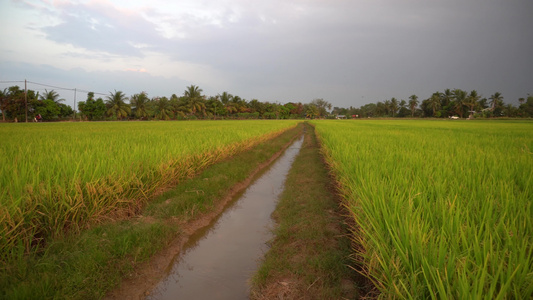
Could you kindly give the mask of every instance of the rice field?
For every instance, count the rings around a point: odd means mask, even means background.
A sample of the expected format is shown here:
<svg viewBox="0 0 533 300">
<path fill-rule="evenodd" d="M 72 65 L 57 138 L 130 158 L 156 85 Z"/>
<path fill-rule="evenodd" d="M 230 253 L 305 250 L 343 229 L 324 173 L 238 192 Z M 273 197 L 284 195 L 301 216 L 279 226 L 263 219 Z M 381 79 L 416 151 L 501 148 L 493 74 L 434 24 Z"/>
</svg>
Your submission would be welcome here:
<svg viewBox="0 0 533 300">
<path fill-rule="evenodd" d="M 58 123 L 0 124 L 0 245 L 0 254 L 4 259 L 37 249 L 45 239 L 70 229 L 78 229 L 107 217 L 118 217 L 134 213 L 159 189 L 192 176 L 206 166 L 238 152 L 243 151 L 296 125 L 298 121 L 257 121 L 244 121 L 142 122 Z"/>
<path fill-rule="evenodd" d="M 533 121 L 472 121 L 366 120 L 354 121 L 340 120 L 336 121 L 313 121 L 327 160 L 340 183 L 346 204 L 357 224 L 353 237 L 359 246 L 354 247 L 354 255 L 379 290 L 381 298 L 456 299 L 532 299 L 533 290 Z"/>
</svg>

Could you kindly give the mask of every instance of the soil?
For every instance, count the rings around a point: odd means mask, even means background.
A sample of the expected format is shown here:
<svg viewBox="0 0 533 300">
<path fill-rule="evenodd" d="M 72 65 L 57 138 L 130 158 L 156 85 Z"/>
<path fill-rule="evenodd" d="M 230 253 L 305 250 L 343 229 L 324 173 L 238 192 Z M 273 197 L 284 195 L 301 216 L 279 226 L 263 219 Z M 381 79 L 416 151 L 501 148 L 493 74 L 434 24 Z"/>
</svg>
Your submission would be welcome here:
<svg viewBox="0 0 533 300">
<path fill-rule="evenodd" d="M 297 135 L 290 141 L 279 151 L 266 161 L 258 166 L 245 180 L 235 185 L 231 188 L 223 199 L 220 199 L 213 209 L 209 212 L 201 215 L 187 222 L 181 222 L 174 220 L 180 229 L 179 233 L 169 244 L 164 250 L 153 256 L 150 260 L 135 267 L 133 271 L 124 278 L 119 287 L 107 294 L 103 299 L 143 299 L 150 294 L 150 290 L 156 286 L 162 279 L 168 269 L 172 266 L 173 260 L 187 242 L 190 236 L 202 228 L 209 225 L 214 219 L 224 211 L 225 207 L 229 204 L 236 194 L 245 190 L 251 183 L 256 175 L 261 171 L 267 167 L 283 153 L 286 148 L 292 144 Z M 149 218 L 144 218 L 140 217 L 139 221 L 150 222 Z"/>
</svg>

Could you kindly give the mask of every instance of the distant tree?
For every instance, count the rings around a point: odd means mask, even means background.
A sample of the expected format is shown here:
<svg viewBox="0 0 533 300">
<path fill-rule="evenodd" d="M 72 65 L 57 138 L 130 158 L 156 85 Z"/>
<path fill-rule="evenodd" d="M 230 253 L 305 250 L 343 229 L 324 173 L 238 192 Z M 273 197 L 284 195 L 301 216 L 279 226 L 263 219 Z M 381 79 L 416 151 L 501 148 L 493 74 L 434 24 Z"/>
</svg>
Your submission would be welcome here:
<svg viewBox="0 0 533 300">
<path fill-rule="evenodd" d="M 321 117 L 325 117 L 328 113 L 329 110 L 331 110 L 332 104 L 327 101 L 321 98 L 316 98 L 318 99 L 314 99 L 310 104 L 315 105 L 318 110 L 318 116 Z"/>
<path fill-rule="evenodd" d="M 116 91 L 110 94 L 107 98 L 106 102 L 107 110 L 107 116 L 114 116 L 118 119 L 122 119 L 127 117 L 131 111 L 131 107 L 125 102 L 127 99 L 126 95 L 121 91 Z"/>
<path fill-rule="evenodd" d="M 45 88 L 45 93 L 39 97 L 39 100 L 51 100 L 55 103 L 58 104 L 61 102 L 65 101 L 65 99 L 60 98 L 59 94 L 55 91 L 54 90 L 48 91 Z"/>
<path fill-rule="evenodd" d="M 94 92 L 89 92 L 87 96 L 87 101 L 82 101 L 78 103 L 78 108 L 83 115 L 89 120 L 91 121 L 95 120 L 99 120 L 103 118 L 107 110 L 106 106 L 102 98 L 94 99 Z"/>
<path fill-rule="evenodd" d="M 208 115 L 213 117 L 215 119 L 219 116 L 220 116 L 224 113 L 223 106 L 222 102 L 218 99 L 220 99 L 219 95 L 215 96 L 210 96 L 206 102 L 206 111 Z"/>
<path fill-rule="evenodd" d="M 445 89 L 443 93 L 439 94 L 441 95 L 441 104 L 440 106 L 443 112 L 443 117 L 447 117 L 452 115 L 455 114 L 454 103 L 454 95 L 453 91 L 449 89 Z"/>
<path fill-rule="evenodd" d="M 168 98 L 164 97 L 159 98 L 155 99 L 155 110 L 155 118 L 162 120 L 170 120 L 172 117 L 172 107 Z"/>
<path fill-rule="evenodd" d="M 477 105 L 479 109 L 483 110 L 484 109 L 488 108 L 489 106 L 488 107 L 488 102 L 487 98 L 483 98 L 479 100 Z"/>
<path fill-rule="evenodd" d="M 414 117 L 415 112 L 417 107 L 419 103 L 418 100 L 418 96 L 417 96 L 413 94 L 409 98 L 409 105 L 411 112 L 411 117 Z"/>
<path fill-rule="evenodd" d="M 205 104 L 204 97 L 202 94 L 203 90 L 198 87 L 199 86 L 191 85 L 185 90 L 184 95 L 185 98 L 188 106 L 192 114 L 200 113 L 205 116 Z"/>
<path fill-rule="evenodd" d="M 399 111 L 397 115 L 399 117 L 404 117 L 408 116 L 410 112 L 408 108 L 407 107 L 407 103 L 406 101 L 402 99 L 399 104 Z"/>
<path fill-rule="evenodd" d="M 0 109 L 2 112 L 2 120 L 5 121 L 6 121 L 6 110 L 8 103 L 8 96 L 9 98 L 8 92 L 6 87 L 5 89 L 0 91 Z"/>
<path fill-rule="evenodd" d="M 503 106 L 502 111 L 503 116 L 510 117 L 517 117 L 519 113 L 519 111 L 516 107 L 509 103 Z"/>
<path fill-rule="evenodd" d="M 481 97 L 478 94 L 476 90 L 472 90 L 468 96 L 465 102 L 465 103 L 469 108 L 470 112 L 470 116 L 468 117 L 472 117 L 475 110 L 476 106 L 478 106 L 478 102 Z"/>
<path fill-rule="evenodd" d="M 500 116 L 503 109 L 504 104 L 503 101 L 503 96 L 498 92 L 495 93 L 489 97 L 491 106 L 491 109 L 494 116 Z"/>
<path fill-rule="evenodd" d="M 384 103 L 384 102 L 378 101 L 376 104 L 376 105 L 373 116 L 378 117 L 386 115 L 388 112 L 388 104 Z M 384 101 L 386 102 L 388 101 Z"/>
<path fill-rule="evenodd" d="M 394 96 L 390 101 L 390 111 L 393 117 L 395 116 L 399 108 L 399 104 L 397 99 Z"/>
<path fill-rule="evenodd" d="M 520 111 L 524 117 L 533 117 L 533 96 L 531 96 L 528 94 L 527 100 L 524 100 L 520 107 L 519 106 Z"/>
<path fill-rule="evenodd" d="M 232 95 L 226 91 L 223 92 L 223 93 L 219 95 L 220 101 L 225 105 L 232 100 L 233 96 L 234 95 Z"/>
<path fill-rule="evenodd" d="M 60 103 L 56 105 L 59 107 L 59 112 L 58 116 L 61 120 L 61 118 L 65 118 L 73 116 L 74 112 L 74 111 L 71 106 L 67 105 L 63 103 Z"/>
<path fill-rule="evenodd" d="M 60 107 L 51 99 L 46 99 L 42 100 L 37 100 L 33 101 L 32 105 L 34 109 L 33 112 L 34 115 L 40 114 L 43 120 L 56 120 L 58 117 L 60 113 Z"/>
<path fill-rule="evenodd" d="M 249 104 L 249 106 L 252 112 L 258 112 L 259 114 L 259 116 L 263 116 L 263 115 L 266 111 L 266 107 L 265 103 L 261 102 L 260 101 L 256 99 L 252 99 Z"/>
<path fill-rule="evenodd" d="M 459 114 L 460 117 L 463 118 L 464 107 L 465 107 L 467 99 L 467 92 L 463 90 L 459 89 L 454 89 L 453 92 L 454 97 L 453 104 L 454 109 L 455 113 Z"/>
<path fill-rule="evenodd" d="M 314 104 L 308 104 L 305 111 L 306 113 L 306 117 L 309 118 L 313 119 L 319 117 L 320 115 L 319 108 Z"/>
<path fill-rule="evenodd" d="M 147 95 L 147 93 L 143 91 L 144 92 L 142 92 L 138 94 L 134 94 L 131 98 L 130 102 L 134 116 L 140 119 L 146 119 L 148 118 L 150 114 L 149 109 L 149 104 L 150 100 Z"/>
<path fill-rule="evenodd" d="M 15 119 L 15 118 L 20 121 L 25 119 L 26 111 L 26 102 L 25 91 L 18 86 L 10 86 L 7 91 L 7 96 L 4 101 L 2 111 L 8 118 Z M 31 99 L 34 99 L 35 92 L 28 90 L 28 102 L 31 103 Z"/>
<path fill-rule="evenodd" d="M 429 99 L 429 104 L 432 110 L 432 116 L 435 117 L 440 117 L 440 114 L 437 114 L 437 110 L 440 109 L 441 105 L 441 96 L 440 92 L 436 92 L 432 94 L 432 95 Z"/>
<path fill-rule="evenodd" d="M 389 100 L 385 100 L 383 103 L 383 114 L 389 116 L 391 113 L 391 101 Z"/>
<path fill-rule="evenodd" d="M 191 110 L 186 101 L 185 97 L 177 97 L 174 93 L 170 98 L 169 102 L 174 116 L 177 118 L 181 117 L 182 118 L 191 113 Z"/>
</svg>

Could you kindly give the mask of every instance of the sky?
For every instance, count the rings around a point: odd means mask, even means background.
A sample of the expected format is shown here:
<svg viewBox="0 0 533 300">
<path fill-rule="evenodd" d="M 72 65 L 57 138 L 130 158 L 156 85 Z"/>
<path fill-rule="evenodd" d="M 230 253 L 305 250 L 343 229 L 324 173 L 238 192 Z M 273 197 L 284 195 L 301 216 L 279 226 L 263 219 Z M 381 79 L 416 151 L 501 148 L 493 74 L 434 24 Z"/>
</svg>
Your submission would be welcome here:
<svg viewBox="0 0 533 300">
<path fill-rule="evenodd" d="M 307 103 L 319 97 L 338 107 L 357 107 L 394 98 L 407 100 L 413 93 L 422 100 L 430 97 L 433 92 L 449 89 L 477 90 L 484 98 L 500 91 L 506 103 L 518 104 L 518 99 L 533 93 L 533 0 L 205 0 L 0 0 L 0 89 L 15 85 L 24 86 L 24 80 L 29 80 L 28 89 L 40 91 L 55 89 L 69 106 L 86 99 L 86 90 L 102 94 L 102 98 L 117 90 L 129 96 L 145 91 L 149 97 L 182 95 L 187 86 L 198 85 L 207 96 L 214 96 L 225 91 L 245 99 L 285 103 L 292 101 Z M 53 87 L 76 88 L 76 92 Z"/>
</svg>

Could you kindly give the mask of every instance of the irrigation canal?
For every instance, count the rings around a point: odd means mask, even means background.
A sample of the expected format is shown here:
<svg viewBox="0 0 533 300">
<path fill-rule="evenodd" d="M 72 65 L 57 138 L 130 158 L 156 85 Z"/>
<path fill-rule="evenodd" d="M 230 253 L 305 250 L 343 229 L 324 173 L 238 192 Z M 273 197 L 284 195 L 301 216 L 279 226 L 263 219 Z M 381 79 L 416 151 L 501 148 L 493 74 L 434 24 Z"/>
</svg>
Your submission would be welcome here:
<svg viewBox="0 0 533 300">
<path fill-rule="evenodd" d="M 301 149 L 303 142 L 303 135 L 291 145 L 271 166 L 261 173 L 247 189 L 236 197 L 220 216 L 210 224 L 192 236 L 179 254 L 174 258 L 174 262 L 169 266 L 167 275 L 150 293 L 146 300 L 185 299 L 249 299 L 249 279 L 257 269 L 260 260 L 268 249 L 266 242 L 272 238 L 271 228 L 274 224 L 271 215 L 276 206 L 277 200 L 284 188 L 285 179 L 295 158 Z"/>
</svg>

